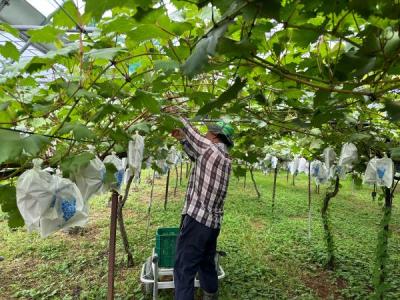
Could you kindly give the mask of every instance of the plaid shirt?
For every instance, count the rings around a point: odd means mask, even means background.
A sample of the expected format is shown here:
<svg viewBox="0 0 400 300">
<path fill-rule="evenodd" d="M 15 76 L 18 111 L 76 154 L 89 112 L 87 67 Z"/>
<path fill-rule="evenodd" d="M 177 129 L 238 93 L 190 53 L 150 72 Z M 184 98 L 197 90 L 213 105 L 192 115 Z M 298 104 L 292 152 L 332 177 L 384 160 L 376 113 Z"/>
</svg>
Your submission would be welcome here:
<svg viewBox="0 0 400 300">
<path fill-rule="evenodd" d="M 222 143 L 214 144 L 195 130 L 188 121 L 182 118 L 181 120 L 184 125 L 183 131 L 186 139 L 182 142 L 183 148 L 190 158 L 194 163 L 190 176 L 185 199 L 185 203 L 182 214 L 187 214 L 199 222 L 211 228 L 219 228 L 221 225 L 221 221 L 223 213 L 223 208 L 228 186 L 231 168 L 231 162 L 226 145 Z"/>
</svg>

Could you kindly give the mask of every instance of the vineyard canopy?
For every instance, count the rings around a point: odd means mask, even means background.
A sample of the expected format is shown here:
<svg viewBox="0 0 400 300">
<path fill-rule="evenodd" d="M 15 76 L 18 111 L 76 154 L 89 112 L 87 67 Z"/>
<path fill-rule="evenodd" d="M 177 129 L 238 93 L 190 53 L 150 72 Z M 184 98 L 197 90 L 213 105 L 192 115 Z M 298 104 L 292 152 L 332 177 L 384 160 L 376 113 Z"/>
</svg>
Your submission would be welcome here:
<svg viewBox="0 0 400 300">
<path fill-rule="evenodd" d="M 15 208 L 15 178 L 31 165 L 32 158 L 41 157 L 50 167 L 59 165 L 67 173 L 86 164 L 93 157 L 85 152 L 89 143 L 95 145 L 97 154 L 103 158 L 113 150 L 120 154 L 126 152 L 130 138 L 137 131 L 146 136 L 145 159 L 150 156 L 166 158 L 167 152 L 163 147 L 168 141 L 167 135 L 180 121 L 164 111 L 167 106 L 180 106 L 188 117 L 227 118 L 239 125 L 232 157 L 252 163 L 265 156 L 266 147 L 279 154 L 283 148 L 310 158 L 318 157 L 326 145 L 331 145 L 338 153 L 344 141 L 356 144 L 361 158 L 355 170 L 363 171 L 370 157 L 394 147 L 398 139 L 398 121 L 400 117 L 400 106 L 398 101 L 400 40 L 399 35 L 400 5 L 398 1 L 376 0 L 327 1 L 311 0 L 282 0 L 150 1 L 96 0 L 76 1 L 47 0 L 55 9 L 30 24 L 17 24 L 10 11 L 28 3 L 21 0 L 3 6 L 0 12 L 2 41 L 0 47 L 2 62 L 0 78 L 0 161 L 1 171 L 0 202 L 3 210 L 9 212 L 11 225 L 20 225 Z M 22 10 L 28 21 L 40 12 L 30 5 L 30 10 Z"/>
</svg>

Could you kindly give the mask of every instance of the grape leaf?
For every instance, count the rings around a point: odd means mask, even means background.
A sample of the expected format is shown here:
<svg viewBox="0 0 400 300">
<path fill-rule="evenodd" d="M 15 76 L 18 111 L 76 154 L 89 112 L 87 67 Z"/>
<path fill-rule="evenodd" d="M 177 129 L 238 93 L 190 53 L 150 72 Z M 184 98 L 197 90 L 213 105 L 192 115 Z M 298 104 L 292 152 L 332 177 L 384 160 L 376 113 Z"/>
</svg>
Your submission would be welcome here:
<svg viewBox="0 0 400 300">
<path fill-rule="evenodd" d="M 3 45 L 0 45 L 0 54 L 5 58 L 9 58 L 15 61 L 18 61 L 20 54 L 18 50 L 15 45 L 8 41 Z"/>
<path fill-rule="evenodd" d="M 30 41 L 34 43 L 51 43 L 55 42 L 64 31 L 61 30 L 54 27 L 50 25 L 48 25 L 38 29 L 31 29 L 26 32 L 30 35 Z"/>
<path fill-rule="evenodd" d="M 95 158 L 95 155 L 89 152 L 83 152 L 83 153 L 76 155 L 68 157 L 62 161 L 60 166 L 64 176 L 69 178 L 69 174 L 78 172 L 80 168 L 86 167 L 93 158 Z"/>
<path fill-rule="evenodd" d="M 216 100 L 206 103 L 203 107 L 199 109 L 197 115 L 204 115 L 213 110 L 216 108 L 221 108 L 224 104 L 237 97 L 238 94 L 246 84 L 246 80 L 241 80 L 238 76 L 235 80 L 234 84 L 231 86 L 219 96 Z"/>
<path fill-rule="evenodd" d="M 1 210 L 7 214 L 8 224 L 11 228 L 21 227 L 24 225 L 24 221 L 19 211 L 17 206 L 16 193 L 16 188 L 9 184 L 5 185 L 0 185 L 0 204 Z"/>
</svg>

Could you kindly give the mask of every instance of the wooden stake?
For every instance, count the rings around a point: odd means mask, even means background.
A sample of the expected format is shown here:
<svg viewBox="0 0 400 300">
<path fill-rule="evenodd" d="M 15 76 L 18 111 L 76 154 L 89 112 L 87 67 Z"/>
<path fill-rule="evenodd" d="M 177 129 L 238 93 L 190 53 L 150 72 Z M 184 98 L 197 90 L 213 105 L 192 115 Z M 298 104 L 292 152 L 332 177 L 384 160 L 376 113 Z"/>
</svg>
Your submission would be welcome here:
<svg viewBox="0 0 400 300">
<path fill-rule="evenodd" d="M 115 257 L 116 234 L 117 217 L 118 201 L 119 194 L 113 190 L 111 198 L 111 209 L 110 236 L 109 240 L 108 263 L 108 291 L 107 300 L 114 300 L 114 279 Z"/>
<path fill-rule="evenodd" d="M 272 214 L 274 211 L 275 204 L 276 192 L 276 186 L 278 171 L 278 166 L 276 166 L 276 168 L 274 170 L 273 188 L 272 197 Z"/>
<path fill-rule="evenodd" d="M 311 239 L 311 191 L 311 164 L 309 164 L 308 173 L 308 238 Z"/>
<path fill-rule="evenodd" d="M 166 210 L 168 198 L 169 185 L 170 177 L 170 169 L 168 169 L 166 183 L 165 198 L 164 205 L 164 209 Z"/>
</svg>

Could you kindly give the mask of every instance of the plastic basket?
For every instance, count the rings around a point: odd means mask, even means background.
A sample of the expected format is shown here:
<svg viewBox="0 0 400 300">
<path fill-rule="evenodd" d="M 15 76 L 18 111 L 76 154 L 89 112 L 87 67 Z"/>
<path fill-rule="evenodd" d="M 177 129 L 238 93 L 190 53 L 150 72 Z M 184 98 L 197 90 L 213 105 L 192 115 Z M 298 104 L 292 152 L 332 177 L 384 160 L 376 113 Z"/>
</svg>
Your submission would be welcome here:
<svg viewBox="0 0 400 300">
<path fill-rule="evenodd" d="M 159 267 L 170 268 L 174 266 L 175 258 L 176 239 L 179 233 L 179 228 L 158 228 L 156 234 L 156 246 L 155 251 L 158 255 L 159 259 L 158 263 Z"/>
</svg>

